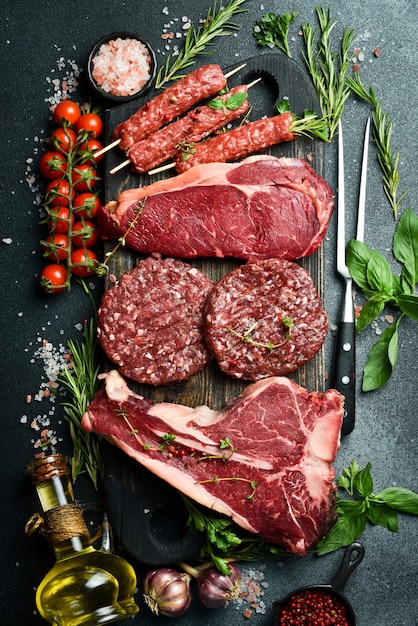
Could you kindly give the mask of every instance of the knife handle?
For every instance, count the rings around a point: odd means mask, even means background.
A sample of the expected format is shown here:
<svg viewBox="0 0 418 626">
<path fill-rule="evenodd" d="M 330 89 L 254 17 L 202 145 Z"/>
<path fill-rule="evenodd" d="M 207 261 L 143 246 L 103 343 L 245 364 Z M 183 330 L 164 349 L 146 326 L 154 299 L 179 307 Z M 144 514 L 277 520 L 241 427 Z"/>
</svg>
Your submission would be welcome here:
<svg viewBox="0 0 418 626">
<path fill-rule="evenodd" d="M 355 422 L 355 323 L 342 321 L 338 324 L 335 347 L 334 366 L 332 381 L 332 387 L 337 390 L 345 397 L 344 414 L 341 434 L 346 435 L 352 432 Z"/>
</svg>

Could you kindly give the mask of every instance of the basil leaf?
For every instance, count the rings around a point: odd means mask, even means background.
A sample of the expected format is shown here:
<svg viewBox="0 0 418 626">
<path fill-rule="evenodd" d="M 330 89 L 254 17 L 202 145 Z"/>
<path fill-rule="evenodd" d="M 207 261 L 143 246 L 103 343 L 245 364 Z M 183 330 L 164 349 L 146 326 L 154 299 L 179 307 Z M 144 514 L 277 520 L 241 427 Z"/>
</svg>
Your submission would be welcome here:
<svg viewBox="0 0 418 626">
<path fill-rule="evenodd" d="M 367 266 L 371 256 L 371 249 L 365 244 L 353 239 L 348 242 L 346 249 L 346 263 L 351 277 L 362 290 L 369 290 L 370 288 L 367 275 Z"/>
<path fill-rule="evenodd" d="M 319 556 L 323 555 L 345 546 L 350 545 L 353 541 L 357 540 L 364 531 L 367 520 L 367 514 L 363 502 L 352 501 L 348 500 L 339 500 L 337 504 L 338 518 L 335 524 L 324 538 L 316 545 L 315 549 Z"/>
<path fill-rule="evenodd" d="M 379 503 L 372 500 L 369 502 L 369 506 L 367 510 L 367 517 L 369 521 L 376 525 L 384 527 L 393 532 L 398 532 L 398 516 L 396 510 L 386 503 Z"/>
<path fill-rule="evenodd" d="M 354 486 L 355 488 L 361 496 L 366 497 L 373 493 L 373 480 L 371 474 L 371 463 L 368 463 L 365 468 L 358 472 L 354 479 Z"/>
<path fill-rule="evenodd" d="M 393 251 L 396 258 L 403 263 L 403 273 L 412 289 L 418 281 L 418 218 L 410 208 L 407 208 L 399 221 L 394 235 L 393 244 Z"/>
<path fill-rule="evenodd" d="M 383 311 L 386 301 L 387 301 L 385 296 L 381 294 L 374 294 L 370 299 L 366 301 L 361 310 L 356 326 L 356 332 L 359 333 L 360 332 L 374 321 L 377 316 Z"/>
<path fill-rule="evenodd" d="M 367 266 L 367 277 L 368 283 L 372 290 L 392 296 L 393 292 L 393 275 L 388 262 L 386 260 L 378 251 L 372 250 Z"/>
<path fill-rule="evenodd" d="M 215 110 L 219 110 L 224 109 L 226 108 L 225 101 L 221 98 L 216 98 L 214 99 L 209 101 L 207 104 L 209 107 Z"/>
<path fill-rule="evenodd" d="M 390 487 L 376 494 L 375 498 L 383 500 L 390 505 L 390 506 L 398 511 L 414 515 L 418 515 L 418 494 L 410 490 L 402 488 Z"/>
<path fill-rule="evenodd" d="M 385 329 L 380 337 L 379 341 L 371 348 L 367 358 L 364 370 L 362 388 L 365 392 L 377 389 L 383 386 L 390 377 L 393 369 L 396 363 L 397 355 L 398 329 L 398 325 L 396 324 Z"/>
<path fill-rule="evenodd" d="M 418 321 L 418 295 L 412 294 L 399 294 L 397 297 L 397 303 L 402 312 L 409 317 L 414 320 Z"/>
<path fill-rule="evenodd" d="M 225 103 L 227 109 L 230 110 L 236 110 L 244 103 L 247 98 L 247 93 L 245 92 L 241 92 L 237 93 L 232 95 L 233 96 L 228 97 Z"/>
</svg>

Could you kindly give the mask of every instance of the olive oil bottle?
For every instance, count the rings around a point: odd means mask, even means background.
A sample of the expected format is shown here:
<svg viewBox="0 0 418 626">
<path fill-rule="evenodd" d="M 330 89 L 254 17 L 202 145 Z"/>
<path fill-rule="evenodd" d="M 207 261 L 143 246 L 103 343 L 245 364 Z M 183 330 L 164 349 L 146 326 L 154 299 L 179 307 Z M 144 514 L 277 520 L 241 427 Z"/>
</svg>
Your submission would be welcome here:
<svg viewBox="0 0 418 626">
<path fill-rule="evenodd" d="M 26 531 L 30 535 L 37 527 L 46 536 L 54 551 L 56 562 L 41 582 L 36 593 L 36 604 L 41 616 L 51 624 L 62 626 L 93 626 L 115 622 L 135 615 L 140 610 L 134 599 L 137 584 L 135 570 L 126 560 L 114 554 L 111 550 L 110 530 L 106 517 L 103 524 L 102 544 L 100 549 L 94 548 L 80 508 L 75 504 L 72 486 L 65 457 L 59 454 L 54 454 L 34 461 L 27 469 L 36 488 L 43 511 L 42 515 L 34 515 L 28 523 Z"/>
</svg>

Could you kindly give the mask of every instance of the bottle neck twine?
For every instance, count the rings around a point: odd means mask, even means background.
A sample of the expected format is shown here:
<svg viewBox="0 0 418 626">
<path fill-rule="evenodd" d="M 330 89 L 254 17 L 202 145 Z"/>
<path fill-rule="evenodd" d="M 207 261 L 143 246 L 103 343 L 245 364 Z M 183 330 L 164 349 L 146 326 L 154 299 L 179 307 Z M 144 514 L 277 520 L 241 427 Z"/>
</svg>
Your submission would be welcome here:
<svg viewBox="0 0 418 626">
<path fill-rule="evenodd" d="M 82 511 L 80 507 L 74 504 L 67 504 L 45 511 L 42 517 L 39 513 L 34 514 L 28 521 L 25 527 L 25 533 L 30 536 L 39 529 L 44 537 L 48 540 L 50 544 L 54 545 L 73 538 L 78 537 L 86 539 L 90 539 L 90 535 L 84 520 Z"/>
</svg>

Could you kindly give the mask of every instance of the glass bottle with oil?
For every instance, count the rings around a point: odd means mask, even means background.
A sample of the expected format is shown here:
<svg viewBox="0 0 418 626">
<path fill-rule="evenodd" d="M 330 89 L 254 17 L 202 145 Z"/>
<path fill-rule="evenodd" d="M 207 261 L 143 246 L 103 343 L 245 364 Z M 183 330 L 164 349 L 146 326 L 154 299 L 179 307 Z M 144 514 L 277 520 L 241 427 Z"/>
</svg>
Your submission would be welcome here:
<svg viewBox="0 0 418 626">
<path fill-rule="evenodd" d="M 27 469 L 36 488 L 44 514 L 32 516 L 27 525 L 27 533 L 31 534 L 38 526 L 47 538 L 54 551 L 56 562 L 37 588 L 36 597 L 37 608 L 44 619 L 51 624 L 62 626 L 93 626 L 115 622 L 135 615 L 139 610 L 134 598 L 137 585 L 136 575 L 132 566 L 124 559 L 111 552 L 109 529 L 106 518 L 103 525 L 102 544 L 100 550 L 93 547 L 87 527 L 84 520 L 82 510 L 75 504 L 73 490 L 65 457 L 59 454 L 54 454 L 34 461 Z"/>
</svg>

